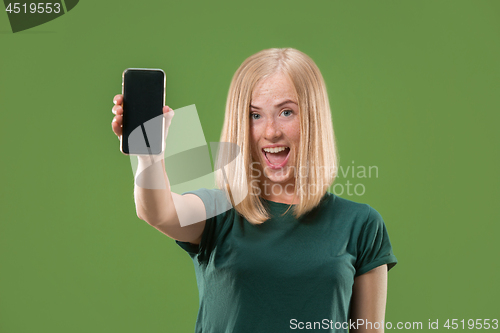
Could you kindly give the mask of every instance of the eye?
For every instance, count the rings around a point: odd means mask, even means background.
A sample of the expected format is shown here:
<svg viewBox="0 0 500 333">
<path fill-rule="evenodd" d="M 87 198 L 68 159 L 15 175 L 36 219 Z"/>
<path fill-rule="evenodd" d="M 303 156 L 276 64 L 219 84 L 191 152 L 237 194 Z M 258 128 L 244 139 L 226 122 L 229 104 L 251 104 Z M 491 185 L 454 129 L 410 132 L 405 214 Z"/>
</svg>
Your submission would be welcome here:
<svg viewBox="0 0 500 333">
<path fill-rule="evenodd" d="M 293 114 L 293 110 L 286 109 L 288 110 L 285 110 L 281 113 L 284 115 L 286 116 L 284 117 L 288 117 L 292 115 Z"/>
<path fill-rule="evenodd" d="M 260 118 L 260 115 L 256 113 L 251 113 L 250 116 L 251 119 L 256 120 Z"/>
</svg>

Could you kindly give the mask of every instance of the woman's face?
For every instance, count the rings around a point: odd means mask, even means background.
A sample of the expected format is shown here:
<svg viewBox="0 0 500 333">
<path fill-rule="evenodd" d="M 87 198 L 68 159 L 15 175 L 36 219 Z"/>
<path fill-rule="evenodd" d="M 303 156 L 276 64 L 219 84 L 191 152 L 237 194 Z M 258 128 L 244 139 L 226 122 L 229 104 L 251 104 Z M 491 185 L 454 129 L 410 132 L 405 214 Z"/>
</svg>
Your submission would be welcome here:
<svg viewBox="0 0 500 333">
<path fill-rule="evenodd" d="M 263 80 L 256 86 L 252 94 L 250 110 L 250 143 L 254 162 L 253 169 L 258 169 L 265 175 L 264 180 L 271 183 L 279 183 L 283 186 L 294 183 L 294 172 L 297 153 L 299 148 L 300 128 L 299 108 L 297 102 L 292 83 L 286 76 L 279 72 Z"/>
</svg>

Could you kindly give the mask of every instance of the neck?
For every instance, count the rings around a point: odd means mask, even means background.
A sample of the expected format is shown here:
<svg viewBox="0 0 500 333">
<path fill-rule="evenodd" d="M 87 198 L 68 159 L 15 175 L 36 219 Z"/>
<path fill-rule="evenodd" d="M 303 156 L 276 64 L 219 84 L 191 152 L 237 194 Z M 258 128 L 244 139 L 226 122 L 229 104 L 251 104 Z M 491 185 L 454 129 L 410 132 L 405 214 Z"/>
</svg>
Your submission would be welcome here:
<svg viewBox="0 0 500 333">
<path fill-rule="evenodd" d="M 273 182 L 268 179 L 265 179 L 260 181 L 260 189 L 261 197 L 267 200 L 280 203 L 291 204 L 299 204 L 300 200 L 295 190 L 295 184 L 293 178 L 290 182 L 284 183 L 277 183 Z"/>
</svg>

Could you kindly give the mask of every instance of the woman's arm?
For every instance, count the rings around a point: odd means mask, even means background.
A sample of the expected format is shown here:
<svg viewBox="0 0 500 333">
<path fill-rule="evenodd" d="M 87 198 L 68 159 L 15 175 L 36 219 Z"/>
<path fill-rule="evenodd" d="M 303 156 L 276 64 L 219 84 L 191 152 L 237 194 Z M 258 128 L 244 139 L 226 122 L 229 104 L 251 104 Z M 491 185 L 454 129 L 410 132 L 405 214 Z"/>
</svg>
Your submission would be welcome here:
<svg viewBox="0 0 500 333">
<path fill-rule="evenodd" d="M 351 311 L 350 316 L 351 322 L 357 322 L 356 329 L 351 329 L 350 332 L 384 332 L 385 320 L 385 313 L 387 294 L 387 265 L 384 264 L 369 271 L 355 278 L 354 281 L 351 303 Z"/>
<path fill-rule="evenodd" d="M 174 239 L 198 244 L 200 243 L 205 224 L 206 215 L 203 201 L 194 194 L 179 195 L 170 191 L 170 184 L 165 169 L 163 151 L 161 155 L 138 156 L 138 163 L 135 177 L 134 194 L 137 216 L 161 232 Z M 123 132 L 123 94 L 114 96 L 115 105 L 111 111 L 116 115 L 112 122 L 113 132 L 120 138 Z M 174 112 L 166 105 L 163 109 L 165 124 L 165 138 L 168 132 Z"/>
<path fill-rule="evenodd" d="M 149 157 L 139 156 L 138 160 L 137 175 L 141 176 L 140 186 L 136 180 L 134 188 L 134 194 L 137 216 L 161 232 L 173 239 L 199 245 L 205 225 L 206 216 L 204 202 L 197 196 L 193 194 L 181 195 L 170 191 L 170 184 L 165 169 L 164 160 L 151 164 Z M 164 184 L 163 189 L 159 188 L 155 188 L 154 185 Z M 181 218 L 183 222 L 181 225 L 180 220 Z"/>
</svg>

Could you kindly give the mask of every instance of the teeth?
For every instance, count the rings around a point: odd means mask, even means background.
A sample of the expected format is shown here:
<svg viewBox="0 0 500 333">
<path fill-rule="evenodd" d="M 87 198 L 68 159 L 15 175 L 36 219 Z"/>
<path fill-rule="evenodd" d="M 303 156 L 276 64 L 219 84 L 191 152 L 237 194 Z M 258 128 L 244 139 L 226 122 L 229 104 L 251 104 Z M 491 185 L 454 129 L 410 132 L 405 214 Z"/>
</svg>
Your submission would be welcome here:
<svg viewBox="0 0 500 333">
<path fill-rule="evenodd" d="M 274 148 L 263 148 L 264 151 L 270 153 L 277 153 L 283 151 L 287 148 L 289 147 L 276 147 Z"/>
</svg>

